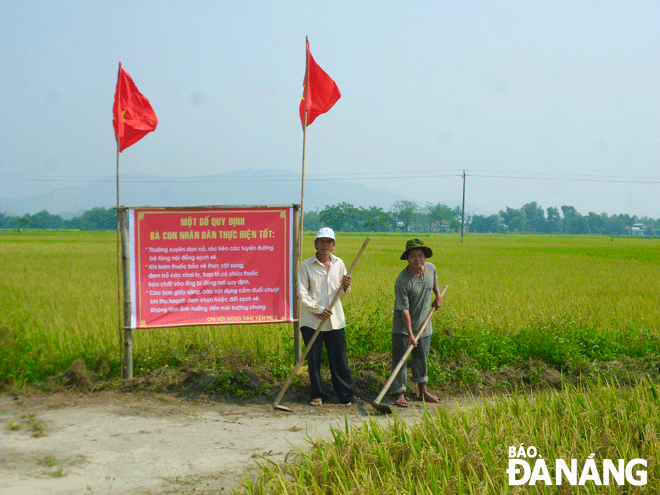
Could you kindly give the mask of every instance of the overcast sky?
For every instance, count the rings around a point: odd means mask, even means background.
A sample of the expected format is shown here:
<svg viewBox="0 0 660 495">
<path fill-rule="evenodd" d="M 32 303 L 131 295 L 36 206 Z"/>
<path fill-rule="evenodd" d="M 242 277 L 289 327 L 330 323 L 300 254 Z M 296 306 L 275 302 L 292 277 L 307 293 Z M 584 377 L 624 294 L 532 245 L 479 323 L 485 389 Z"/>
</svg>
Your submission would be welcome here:
<svg viewBox="0 0 660 495">
<path fill-rule="evenodd" d="M 660 1 L 377 1 L 236 1 L 223 2 L 121 1 L 36 1 L 8 0 L 0 3 L 0 119 L 0 196 L 33 196 L 48 190 L 115 174 L 116 150 L 112 125 L 112 108 L 119 61 L 151 103 L 160 121 L 157 130 L 120 154 L 120 174 L 141 173 L 176 177 L 205 175 L 254 168 L 301 172 L 303 135 L 298 112 L 304 74 L 306 35 L 316 62 L 337 82 L 343 97 L 307 129 L 306 176 L 310 181 L 333 177 L 401 194 L 418 203 L 460 203 L 463 169 L 466 173 L 466 201 L 489 213 L 535 201 L 544 208 L 572 205 L 584 216 L 589 212 L 624 213 L 660 218 Z"/>
</svg>

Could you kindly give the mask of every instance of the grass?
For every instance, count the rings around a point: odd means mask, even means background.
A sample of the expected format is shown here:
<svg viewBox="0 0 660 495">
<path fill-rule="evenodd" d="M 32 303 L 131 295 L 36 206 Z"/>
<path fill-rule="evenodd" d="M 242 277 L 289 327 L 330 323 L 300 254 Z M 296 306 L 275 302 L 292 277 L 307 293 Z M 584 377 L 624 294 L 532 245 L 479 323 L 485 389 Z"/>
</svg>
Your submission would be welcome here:
<svg viewBox="0 0 660 495">
<path fill-rule="evenodd" d="M 26 413 L 21 416 L 22 419 L 26 421 L 32 432 L 32 436 L 36 438 L 41 437 L 45 435 L 44 430 L 44 423 L 37 420 L 34 413 Z"/>
<path fill-rule="evenodd" d="M 496 376 L 501 369 L 516 368 L 530 360 L 555 371 L 589 373 L 603 370 L 601 363 L 620 361 L 656 373 L 660 363 L 659 308 L 660 252 L 658 239 L 569 236 L 498 235 L 468 235 L 462 244 L 458 235 L 415 234 L 435 251 L 430 261 L 437 266 L 441 285 L 449 284 L 444 307 L 435 314 L 430 371 L 431 384 L 466 388 L 483 382 L 484 372 Z M 116 247 L 115 234 L 102 232 L 0 232 L 0 373 L 0 383 L 16 386 L 40 382 L 66 369 L 80 357 L 100 381 L 119 377 Z M 198 327 L 133 331 L 134 370 L 137 377 L 167 366 L 174 368 L 196 367 L 220 374 L 238 366 L 264 370 L 271 381 L 285 378 L 293 363 L 292 325 L 263 325 Z M 373 371 L 385 379 L 390 369 L 382 357 L 389 355 L 394 279 L 406 263 L 398 259 L 410 234 L 369 234 L 371 240 L 353 274 L 353 293 L 343 298 L 348 321 L 349 357 L 358 371 Z M 349 266 L 367 235 L 339 233 L 335 252 Z M 313 255 L 313 235 L 305 234 L 303 257 Z"/>
<path fill-rule="evenodd" d="M 7 430 L 12 431 L 16 431 L 21 429 L 21 424 L 18 422 L 11 420 L 7 422 L 6 425 Z"/>
</svg>

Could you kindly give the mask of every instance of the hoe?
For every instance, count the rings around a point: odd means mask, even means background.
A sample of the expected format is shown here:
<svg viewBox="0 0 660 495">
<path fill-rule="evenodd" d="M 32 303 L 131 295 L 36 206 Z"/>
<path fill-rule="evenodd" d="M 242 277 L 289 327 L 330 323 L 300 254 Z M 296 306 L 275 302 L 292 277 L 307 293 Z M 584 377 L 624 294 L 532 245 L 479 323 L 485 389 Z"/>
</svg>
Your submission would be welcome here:
<svg viewBox="0 0 660 495">
<path fill-rule="evenodd" d="M 379 412 L 384 414 L 388 414 L 392 413 L 391 407 L 381 404 L 381 401 L 389 389 L 398 373 L 406 361 L 414 346 L 409 345 L 406 351 L 392 372 L 390 377 L 377 397 L 371 405 Z M 423 323 L 415 336 L 415 340 L 419 339 L 432 317 L 436 308 L 432 308 L 429 314 Z M 443 297 L 449 285 L 445 285 L 441 293 L 441 297 Z"/>
<path fill-rule="evenodd" d="M 288 388 L 310 350 L 323 326 L 329 319 L 321 321 L 312 337 L 288 378 L 284 386 L 277 397 L 273 405 L 273 408 L 289 412 L 294 412 L 288 407 L 280 404 L 284 394 Z M 351 266 L 347 273 L 349 277 L 366 247 L 370 239 L 371 238 L 367 237 Z M 329 307 L 332 308 L 339 298 L 343 291 L 341 285 L 337 290 Z"/>
</svg>

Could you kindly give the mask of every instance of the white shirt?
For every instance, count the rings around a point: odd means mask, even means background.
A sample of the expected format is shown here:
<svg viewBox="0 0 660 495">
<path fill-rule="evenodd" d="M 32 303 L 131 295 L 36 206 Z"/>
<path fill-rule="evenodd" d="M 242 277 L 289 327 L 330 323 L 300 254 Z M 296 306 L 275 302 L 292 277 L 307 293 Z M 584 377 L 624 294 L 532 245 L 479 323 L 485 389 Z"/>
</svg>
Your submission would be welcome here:
<svg viewBox="0 0 660 495">
<path fill-rule="evenodd" d="M 316 315 L 320 315 L 331 303 L 337 291 L 341 286 L 342 277 L 347 273 L 343 260 L 330 253 L 330 264 L 328 269 L 319 261 L 315 255 L 302 262 L 298 278 L 298 293 L 301 303 L 301 318 L 300 325 L 312 328 L 316 330 L 322 321 Z M 345 328 L 346 322 L 341 300 L 339 298 L 331 310 L 330 325 L 326 322 L 321 331 Z M 349 285 L 348 293 L 352 289 Z"/>
</svg>

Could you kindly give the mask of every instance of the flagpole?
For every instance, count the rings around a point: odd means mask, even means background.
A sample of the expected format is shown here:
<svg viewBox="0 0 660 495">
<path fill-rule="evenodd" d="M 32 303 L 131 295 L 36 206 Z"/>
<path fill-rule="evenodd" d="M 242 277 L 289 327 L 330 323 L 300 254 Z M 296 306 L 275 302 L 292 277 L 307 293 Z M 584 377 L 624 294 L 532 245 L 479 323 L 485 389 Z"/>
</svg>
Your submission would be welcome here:
<svg viewBox="0 0 660 495">
<path fill-rule="evenodd" d="M 307 47 L 308 37 L 306 37 L 306 45 L 305 52 L 306 62 L 305 77 L 304 100 L 304 115 L 303 138 L 302 172 L 301 195 L 301 209 L 300 232 L 300 240 L 302 240 L 304 209 L 304 197 L 305 175 L 305 166 L 306 144 L 307 114 L 308 116 L 307 107 L 307 103 L 309 83 L 309 73 L 308 69 L 309 59 Z M 302 241 L 299 245 L 302 253 Z"/>
<path fill-rule="evenodd" d="M 298 265 L 296 268 L 298 275 L 300 271 L 300 265 L 302 261 L 303 230 L 304 224 L 304 200 L 305 178 L 306 135 L 307 123 L 307 102 L 309 83 L 309 52 L 307 48 L 308 44 L 308 36 L 306 37 L 305 52 L 306 65 L 305 72 L 305 78 L 303 100 L 304 98 L 304 112 L 303 135 L 302 166 L 301 189 L 300 224 L 299 230 L 298 249 Z M 295 347 L 295 356 L 297 361 L 301 352 L 300 334 L 299 330 L 301 315 L 301 305 L 298 304 L 297 316 L 298 322 L 294 327 L 295 331 L 294 339 Z"/>
<path fill-rule="evenodd" d="M 122 331 L 123 327 L 122 323 L 121 302 L 121 275 L 122 269 L 120 255 L 120 199 L 119 176 L 120 148 L 120 143 L 119 132 L 115 132 L 115 136 L 117 145 L 116 152 L 116 191 L 117 203 L 116 208 L 117 220 L 116 239 L 117 261 L 117 299 L 118 321 L 118 339 L 120 359 L 120 376 L 122 376 L 124 364 L 123 361 L 123 340 Z M 114 116 L 118 131 L 120 125 L 119 116 L 120 110 L 118 105 L 117 110 Z M 119 61 L 118 80 L 119 85 L 119 74 L 121 71 L 121 63 Z"/>
<path fill-rule="evenodd" d="M 122 266 L 120 256 L 120 200 L 119 175 L 120 140 L 118 133 L 116 136 L 117 145 L 116 160 L 116 185 L 117 207 L 116 211 L 117 215 L 116 250 L 117 248 L 117 298 L 118 320 L 118 339 L 120 359 L 120 377 L 123 376 L 124 361 L 123 360 L 123 342 L 122 329 L 123 331 L 121 304 L 121 280 Z M 117 114 L 114 118 L 118 118 Z"/>
</svg>

